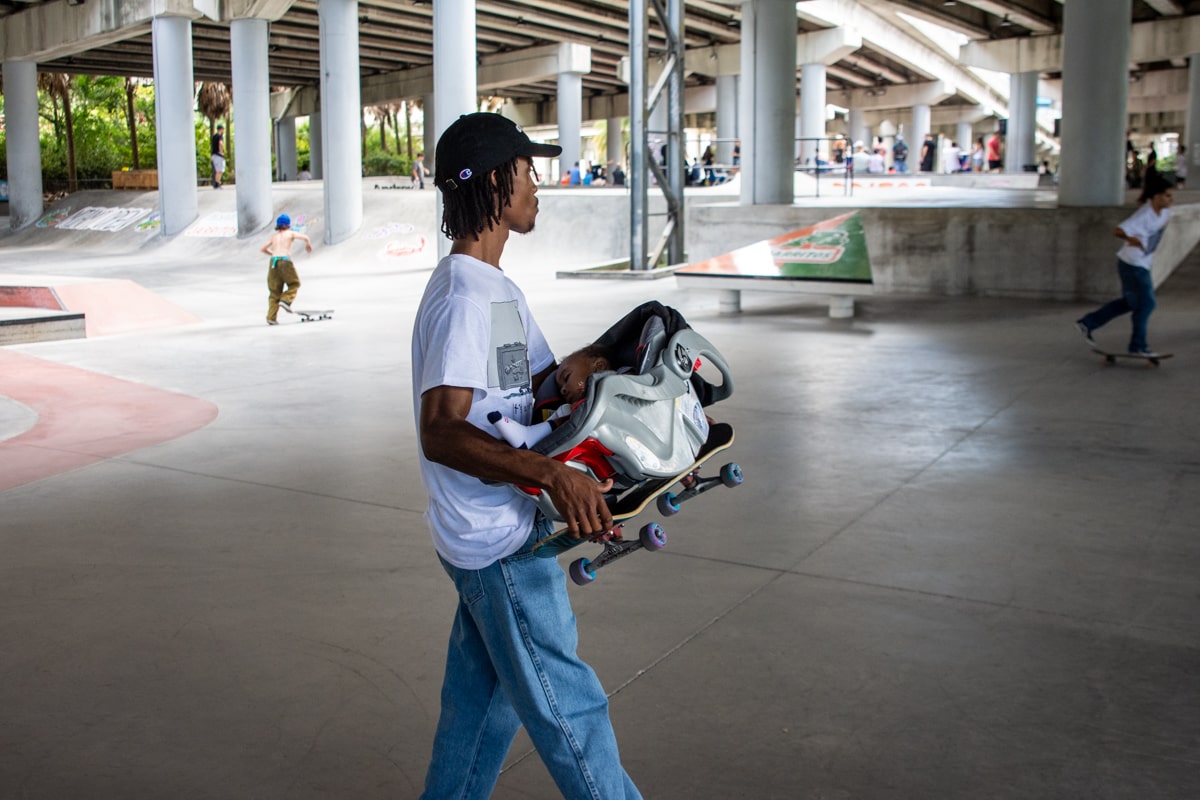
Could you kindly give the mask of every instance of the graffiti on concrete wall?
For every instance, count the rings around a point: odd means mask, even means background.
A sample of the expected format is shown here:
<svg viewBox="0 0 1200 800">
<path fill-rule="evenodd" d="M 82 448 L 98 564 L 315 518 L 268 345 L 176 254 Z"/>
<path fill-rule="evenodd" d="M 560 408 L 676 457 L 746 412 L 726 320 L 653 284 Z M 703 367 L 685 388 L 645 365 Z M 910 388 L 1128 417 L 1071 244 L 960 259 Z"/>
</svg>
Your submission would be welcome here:
<svg viewBox="0 0 1200 800">
<path fill-rule="evenodd" d="M 85 207 L 72 213 L 72 208 L 68 206 L 51 211 L 38 220 L 36 226 L 42 228 L 54 228 L 67 230 L 107 232 L 112 233 L 118 232 L 142 220 L 154 212 L 152 208 L 138 207 Z"/>
<path fill-rule="evenodd" d="M 238 230 L 237 211 L 232 212 L 214 212 L 205 215 L 190 226 L 183 234 L 188 237 L 207 238 L 232 238 L 237 236 Z"/>
<path fill-rule="evenodd" d="M 424 252 L 428 242 L 425 237 L 416 232 L 415 227 L 408 223 L 392 222 L 377 227 L 367 233 L 367 238 L 371 240 L 386 240 L 382 249 L 379 254 L 381 258 L 394 258 L 410 256 Z"/>
</svg>

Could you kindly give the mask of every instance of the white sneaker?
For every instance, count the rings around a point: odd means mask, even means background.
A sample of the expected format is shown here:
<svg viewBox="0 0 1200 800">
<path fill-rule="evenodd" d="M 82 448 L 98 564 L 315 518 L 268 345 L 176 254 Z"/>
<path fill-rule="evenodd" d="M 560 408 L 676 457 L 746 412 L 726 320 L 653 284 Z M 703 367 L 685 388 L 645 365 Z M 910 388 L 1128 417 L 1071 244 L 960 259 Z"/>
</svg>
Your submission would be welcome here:
<svg viewBox="0 0 1200 800">
<path fill-rule="evenodd" d="M 1082 319 L 1080 319 L 1075 322 L 1077 328 L 1088 342 L 1090 344 L 1094 346 L 1095 342 L 1093 338 L 1091 329 L 1084 323 Z"/>
<path fill-rule="evenodd" d="M 279 306 L 289 313 L 294 313 L 290 303 L 286 301 L 280 301 Z"/>
</svg>

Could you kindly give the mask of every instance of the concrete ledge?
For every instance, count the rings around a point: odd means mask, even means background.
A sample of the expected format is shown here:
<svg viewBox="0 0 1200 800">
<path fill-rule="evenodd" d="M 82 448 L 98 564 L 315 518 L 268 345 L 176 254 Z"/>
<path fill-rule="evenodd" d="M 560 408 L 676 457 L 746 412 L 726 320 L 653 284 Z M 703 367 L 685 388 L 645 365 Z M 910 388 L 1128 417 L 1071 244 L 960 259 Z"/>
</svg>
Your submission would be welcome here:
<svg viewBox="0 0 1200 800">
<path fill-rule="evenodd" d="M 81 313 L 62 312 L 43 308 L 0 307 L 0 346 L 70 339 L 85 338 L 85 315 Z"/>
<path fill-rule="evenodd" d="M 1116 226 L 1136 210 L 1133 205 L 1120 207 L 1064 208 L 991 208 L 954 206 L 910 207 L 861 207 L 876 292 L 953 296 L 968 295 L 1073 300 L 1109 300 L 1118 287 L 1115 269 L 1118 242 L 1112 234 Z M 686 248 L 695 262 L 845 213 L 846 206 L 746 206 L 725 204 L 688 207 Z M 1155 255 L 1154 280 L 1159 286 L 1200 241 L 1200 203 L 1184 204 L 1176 201 L 1171 222 Z"/>
<path fill-rule="evenodd" d="M 564 270 L 556 272 L 556 277 L 566 279 L 627 280 L 652 280 L 671 276 L 677 270 L 687 265 L 681 264 L 674 265 L 648 270 L 630 270 L 630 260 L 626 258 L 609 261 L 575 270 Z"/>
<path fill-rule="evenodd" d="M 829 296 L 829 315 L 833 318 L 852 318 L 854 313 L 854 297 L 874 295 L 874 284 L 846 281 L 831 281 L 781 277 L 722 276 L 684 273 L 677 273 L 675 277 L 680 288 L 690 289 L 715 290 L 719 292 L 719 311 L 723 314 L 732 314 L 741 312 L 741 300 L 740 295 L 742 291 L 762 291 L 820 295 Z"/>
</svg>

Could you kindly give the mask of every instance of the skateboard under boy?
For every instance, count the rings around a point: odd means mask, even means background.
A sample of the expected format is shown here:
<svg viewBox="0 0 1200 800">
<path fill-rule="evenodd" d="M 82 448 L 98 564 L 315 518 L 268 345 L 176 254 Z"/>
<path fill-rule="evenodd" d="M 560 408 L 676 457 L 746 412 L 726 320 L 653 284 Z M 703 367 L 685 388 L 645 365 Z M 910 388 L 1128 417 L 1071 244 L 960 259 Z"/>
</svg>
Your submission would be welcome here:
<svg viewBox="0 0 1200 800">
<path fill-rule="evenodd" d="M 1133 353 L 1121 353 L 1109 352 L 1104 350 L 1096 344 L 1090 342 L 1089 345 L 1094 352 L 1103 358 L 1105 364 L 1110 365 L 1114 365 L 1118 359 L 1127 359 L 1147 361 L 1149 366 L 1158 366 L 1160 361 L 1173 357 L 1174 353 L 1160 353 L 1153 355 L 1149 355 Z"/>
<path fill-rule="evenodd" d="M 717 476 L 700 477 L 700 467 L 714 455 L 729 448 L 734 440 L 733 427 L 725 423 L 716 423 L 711 426 L 708 438 L 692 464 L 675 476 L 643 481 L 609 504 L 614 526 L 612 530 L 597 537 L 572 538 L 565 527 L 538 543 L 532 552 L 539 557 L 552 558 L 585 542 L 598 541 L 603 543 L 604 550 L 594 559 L 580 558 L 571 563 L 568 571 L 575 584 L 585 585 L 595 581 L 597 570 L 636 550 L 643 549 L 653 552 L 662 549 L 666 543 L 666 534 L 658 522 L 651 522 L 641 528 L 637 539 L 625 540 L 620 536 L 623 523 L 638 515 L 654 500 L 664 517 L 680 512 L 683 503 L 717 486 L 736 487 L 744 481 L 741 469 L 735 462 L 723 465 Z M 677 484 L 683 488 L 677 492 L 667 491 Z"/>
<path fill-rule="evenodd" d="M 293 312 L 301 317 L 303 322 L 308 322 L 321 320 L 332 319 L 334 309 L 316 310 L 301 310 L 297 309 Z"/>
</svg>

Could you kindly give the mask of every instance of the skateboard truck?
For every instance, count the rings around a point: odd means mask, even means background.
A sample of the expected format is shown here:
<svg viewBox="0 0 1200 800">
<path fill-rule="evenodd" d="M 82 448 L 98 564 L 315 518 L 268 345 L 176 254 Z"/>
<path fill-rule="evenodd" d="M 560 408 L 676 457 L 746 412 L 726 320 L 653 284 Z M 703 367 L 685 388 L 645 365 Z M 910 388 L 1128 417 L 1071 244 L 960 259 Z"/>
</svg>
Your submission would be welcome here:
<svg viewBox="0 0 1200 800">
<path fill-rule="evenodd" d="M 615 537 L 603 540 L 604 550 L 594 559 L 580 558 L 570 564 L 568 571 L 573 581 L 579 585 L 586 585 L 596 580 L 596 572 L 603 567 L 639 549 L 643 549 L 652 552 L 662 549 L 666 544 L 666 533 L 657 522 L 652 522 L 642 527 L 637 540 L 623 540 L 617 532 Z M 624 526 L 619 523 L 611 533 Z"/>
<path fill-rule="evenodd" d="M 569 565 L 568 572 L 573 582 L 580 586 L 592 583 L 596 579 L 598 570 L 639 549 L 655 552 L 665 547 L 667 540 L 665 531 L 659 523 L 653 521 L 641 527 L 637 540 L 626 540 L 621 537 L 623 523 L 618 523 L 609 531 L 592 539 L 603 543 L 602 552 L 594 559 L 578 558 Z M 667 492 L 658 497 L 657 507 L 666 517 L 678 513 L 683 503 L 717 486 L 736 487 L 743 482 L 742 470 L 737 463 L 728 463 L 722 467 L 718 476 L 701 477 L 697 468 L 679 480 L 684 490 L 678 494 Z"/>
</svg>

